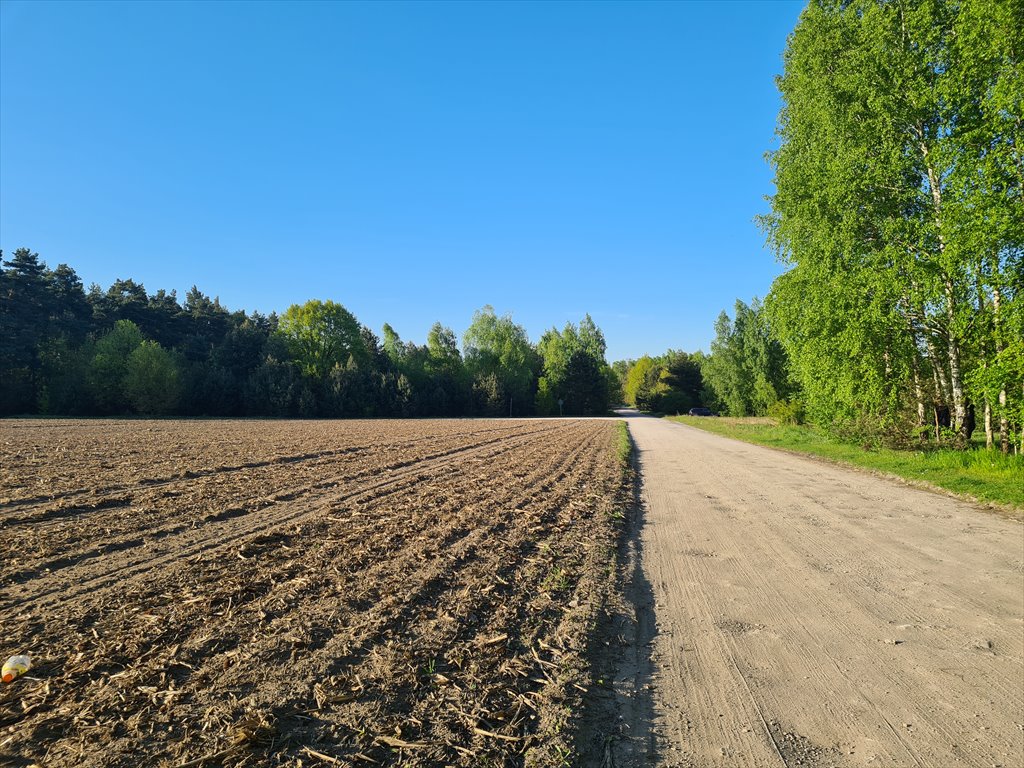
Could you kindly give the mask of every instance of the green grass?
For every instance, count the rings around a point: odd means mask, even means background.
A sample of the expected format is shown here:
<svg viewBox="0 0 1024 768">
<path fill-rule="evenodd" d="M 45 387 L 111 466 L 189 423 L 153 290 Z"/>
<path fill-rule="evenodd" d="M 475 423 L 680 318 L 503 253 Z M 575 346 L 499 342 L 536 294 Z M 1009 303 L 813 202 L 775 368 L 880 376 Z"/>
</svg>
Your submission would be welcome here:
<svg viewBox="0 0 1024 768">
<path fill-rule="evenodd" d="M 624 470 L 629 469 L 632 452 L 632 443 L 627 424 L 626 422 L 621 420 L 617 422 L 618 435 L 617 438 L 616 450 L 618 459 Z"/>
<path fill-rule="evenodd" d="M 857 445 L 837 441 L 809 427 L 778 425 L 766 418 L 741 419 L 676 416 L 668 419 L 751 443 L 823 457 L 828 459 L 895 475 L 911 481 L 920 481 L 983 501 L 1024 508 L 1024 456 L 1003 455 L 999 452 L 978 448 L 963 451 L 948 449 L 930 449 L 918 451 L 885 449 L 869 450 Z"/>
</svg>

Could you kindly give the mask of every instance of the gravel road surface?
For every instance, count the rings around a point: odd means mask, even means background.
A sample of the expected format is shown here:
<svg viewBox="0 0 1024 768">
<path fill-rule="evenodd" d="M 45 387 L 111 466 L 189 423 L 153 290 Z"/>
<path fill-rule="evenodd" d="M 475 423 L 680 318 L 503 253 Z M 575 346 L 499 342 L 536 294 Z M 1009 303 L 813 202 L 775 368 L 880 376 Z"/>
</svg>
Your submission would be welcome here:
<svg viewBox="0 0 1024 768">
<path fill-rule="evenodd" d="M 973 505 L 858 471 L 731 440 L 689 427 L 624 412 L 638 449 L 643 505 L 636 545 L 645 584 L 632 587 L 650 599 L 638 609 L 639 643 L 645 647 L 632 668 L 635 701 L 623 707 L 624 733 L 616 764 L 679 766 L 981 766 L 1024 766 L 1024 526 Z"/>
</svg>

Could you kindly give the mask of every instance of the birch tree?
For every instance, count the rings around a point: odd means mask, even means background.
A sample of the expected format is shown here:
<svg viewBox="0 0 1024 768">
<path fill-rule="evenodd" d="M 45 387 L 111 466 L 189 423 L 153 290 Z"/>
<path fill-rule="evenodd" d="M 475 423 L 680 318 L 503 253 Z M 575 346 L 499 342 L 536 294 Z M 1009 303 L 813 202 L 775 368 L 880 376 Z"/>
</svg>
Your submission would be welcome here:
<svg viewBox="0 0 1024 768">
<path fill-rule="evenodd" d="M 784 73 L 778 80 L 784 103 L 779 122 L 780 147 L 771 155 L 777 190 L 764 224 L 777 255 L 793 269 L 776 282 L 768 299 L 769 314 L 787 349 L 812 411 L 819 418 L 925 422 L 928 404 L 949 409 L 951 430 L 964 440 L 972 429 L 972 402 L 995 400 L 1010 425 L 1014 406 L 993 393 L 993 371 L 1006 381 L 997 388 L 1020 397 L 1020 377 L 1012 362 L 1021 341 L 1007 336 L 1008 319 L 1018 315 L 1022 242 L 1021 83 L 1020 55 L 1024 6 L 1021 0 L 929 0 L 911 3 L 900 0 L 816 0 L 805 9 L 786 49 Z"/>
</svg>

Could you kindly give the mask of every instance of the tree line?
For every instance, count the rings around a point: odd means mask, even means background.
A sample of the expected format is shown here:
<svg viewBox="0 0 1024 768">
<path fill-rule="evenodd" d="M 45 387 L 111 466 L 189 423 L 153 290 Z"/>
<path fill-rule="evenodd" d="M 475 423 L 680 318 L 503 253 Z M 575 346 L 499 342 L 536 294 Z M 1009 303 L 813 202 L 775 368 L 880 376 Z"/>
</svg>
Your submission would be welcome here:
<svg viewBox="0 0 1024 768">
<path fill-rule="evenodd" d="M 645 355 L 640 358 L 614 362 L 611 366 L 618 379 L 624 402 L 641 410 L 672 414 L 686 413 L 689 409 L 716 401 L 715 395 L 706 385 L 701 372 L 708 358 L 701 352 L 691 353 L 671 349 L 658 356 Z"/>
<path fill-rule="evenodd" d="M 77 416 L 150 415 L 312 417 L 422 417 L 572 415 L 602 414 L 620 398 L 617 379 L 606 361 L 604 335 L 588 314 L 578 323 L 547 331 L 535 345 L 522 326 L 488 306 L 476 312 L 460 344 L 452 329 L 435 322 L 423 345 L 405 341 L 386 323 L 380 338 L 337 302 L 314 300 L 289 307 L 282 315 L 232 311 L 194 286 L 180 302 L 174 291 L 150 293 L 133 279 L 117 280 L 106 291 L 94 283 L 87 291 L 75 271 L 64 263 L 50 270 L 37 254 L 22 247 L 5 260 L 0 252 L 0 414 L 47 414 Z"/>
<path fill-rule="evenodd" d="M 693 353 L 670 349 L 662 355 L 615 362 L 611 367 L 618 377 L 625 401 L 641 410 L 671 414 L 683 414 L 693 407 L 702 406 L 733 416 L 771 415 L 787 422 L 803 422 L 803 412 L 799 386 L 792 378 L 786 352 L 772 331 L 762 303 L 755 299 L 750 305 L 737 300 L 733 319 L 723 311 L 714 325 L 715 335 L 708 355 L 699 350 Z"/>
</svg>

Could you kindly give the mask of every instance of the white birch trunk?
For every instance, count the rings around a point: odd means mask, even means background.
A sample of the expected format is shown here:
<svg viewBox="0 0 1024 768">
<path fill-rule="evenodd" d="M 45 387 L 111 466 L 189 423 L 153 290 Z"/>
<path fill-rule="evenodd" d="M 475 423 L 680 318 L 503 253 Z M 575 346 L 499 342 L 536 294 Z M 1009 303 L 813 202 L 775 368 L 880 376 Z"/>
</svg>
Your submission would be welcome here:
<svg viewBox="0 0 1024 768">
<path fill-rule="evenodd" d="M 986 438 L 986 449 L 992 449 L 994 441 L 993 438 L 992 415 L 991 405 L 987 396 L 986 396 L 984 408 L 984 423 Z"/>
<path fill-rule="evenodd" d="M 1009 453 L 1009 428 L 1008 419 L 1006 413 L 1007 399 L 1005 387 L 1001 387 L 998 398 L 1000 409 L 1000 416 L 999 420 L 1000 432 L 1000 451 L 1005 454 Z"/>
<path fill-rule="evenodd" d="M 946 353 L 949 359 L 949 392 L 952 397 L 952 430 L 958 433 L 964 426 L 964 420 L 967 416 L 967 404 L 964 397 L 964 382 L 959 365 L 959 347 L 953 327 L 956 316 L 954 309 L 955 301 L 952 282 L 948 278 L 945 282 L 946 294 L 946 321 L 949 325 L 946 334 Z"/>
<path fill-rule="evenodd" d="M 916 403 L 917 415 L 917 425 L 920 429 L 926 425 L 926 411 L 924 399 L 924 391 L 921 377 L 920 362 L 918 358 L 918 340 L 912 324 L 908 323 L 909 329 L 909 334 L 912 342 L 911 361 L 912 380 L 913 384 Z M 922 442 L 926 439 L 924 431 L 922 429 L 918 434 Z"/>
<path fill-rule="evenodd" d="M 1009 453 L 1009 425 L 1006 411 L 1007 401 L 1005 382 L 1000 387 L 998 398 L 1000 410 L 999 424 L 1000 438 L 1000 449 L 1004 454 Z M 998 286 L 994 286 L 992 299 L 994 328 L 995 328 L 994 338 L 996 353 L 1000 354 L 1003 349 L 1000 334 L 1000 319 L 1001 296 Z"/>
<path fill-rule="evenodd" d="M 952 410 L 951 415 L 951 427 L 956 433 L 962 430 L 966 416 L 966 405 L 960 365 L 961 360 L 959 345 L 955 330 L 956 306 L 955 286 L 947 273 L 943 280 L 946 303 L 945 307 L 947 326 L 947 355 L 949 367 L 949 378 Z M 944 253 L 946 245 L 942 225 L 942 195 L 938 175 L 929 160 L 929 151 L 924 139 L 923 125 L 918 127 L 919 144 L 925 164 L 934 210 L 933 222 L 935 226 L 940 257 Z"/>
</svg>

